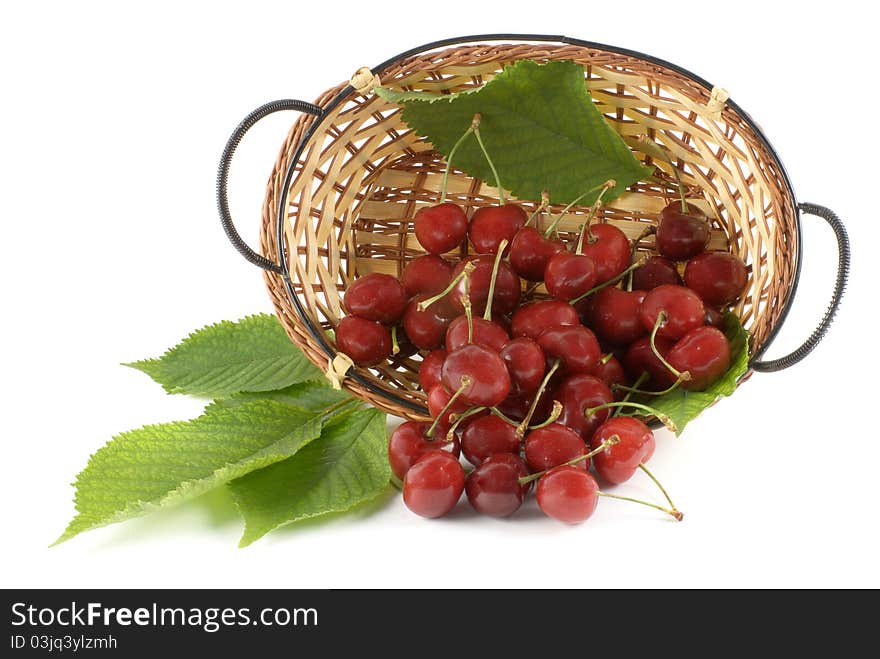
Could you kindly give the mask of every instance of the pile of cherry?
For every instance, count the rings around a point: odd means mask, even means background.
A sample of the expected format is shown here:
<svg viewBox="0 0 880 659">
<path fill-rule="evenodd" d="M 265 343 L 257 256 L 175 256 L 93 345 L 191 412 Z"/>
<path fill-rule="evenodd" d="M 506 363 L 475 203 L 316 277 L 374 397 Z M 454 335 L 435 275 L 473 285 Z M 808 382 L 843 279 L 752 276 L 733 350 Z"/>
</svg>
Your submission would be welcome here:
<svg viewBox="0 0 880 659">
<path fill-rule="evenodd" d="M 422 351 L 419 384 L 426 393 L 432 422 L 405 421 L 391 434 L 388 457 L 394 474 L 403 481 L 403 500 L 411 510 L 425 517 L 443 516 L 455 506 L 463 490 L 474 509 L 499 518 L 516 512 L 535 480 L 537 504 L 548 515 L 571 524 L 591 516 L 600 496 L 628 498 L 600 491 L 598 482 L 621 484 L 642 469 L 660 486 L 644 465 L 655 451 L 654 435 L 647 425 L 630 414 L 668 419 L 642 402 L 678 387 L 701 391 L 728 370 L 731 349 L 721 329 L 722 309 L 740 296 L 748 280 L 744 261 L 726 252 L 706 252 L 711 230 L 705 215 L 696 205 L 677 200 L 665 206 L 654 228 L 656 255 L 634 261 L 634 247 L 618 227 L 591 221 L 601 204 L 601 192 L 573 245 L 565 245 L 556 232 L 557 219 L 542 233 L 532 223 L 543 204 L 530 219 L 521 206 L 509 203 L 476 209 L 469 222 L 461 206 L 448 201 L 420 209 L 413 220 L 416 238 L 428 253 L 409 262 L 399 278 L 373 272 L 355 280 L 343 296 L 347 314 L 336 327 L 337 346 L 359 366 L 375 366 L 400 350 Z M 460 246 L 467 237 L 475 253 L 454 264 L 440 256 Z M 543 282 L 550 298 L 520 305 L 524 286 L 529 293 Z M 681 520 L 681 515 L 661 486 L 670 507 L 648 504 Z M 461 453 L 474 468 L 468 475 L 458 458 Z M 682 282 L 676 262 L 687 261 Z"/>
</svg>

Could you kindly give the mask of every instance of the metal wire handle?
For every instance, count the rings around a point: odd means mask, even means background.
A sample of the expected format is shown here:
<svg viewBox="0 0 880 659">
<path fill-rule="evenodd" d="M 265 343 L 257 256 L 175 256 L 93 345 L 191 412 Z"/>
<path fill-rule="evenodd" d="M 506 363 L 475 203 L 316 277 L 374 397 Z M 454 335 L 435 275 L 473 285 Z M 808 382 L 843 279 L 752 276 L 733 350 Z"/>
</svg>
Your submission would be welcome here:
<svg viewBox="0 0 880 659">
<path fill-rule="evenodd" d="M 749 365 L 752 370 L 760 372 L 772 372 L 785 369 L 801 361 L 817 346 L 825 335 L 831 323 L 838 308 L 845 289 L 849 272 L 851 255 L 849 239 L 843 223 L 835 213 L 826 207 L 810 203 L 801 203 L 798 207 L 802 212 L 820 217 L 830 225 L 837 239 L 839 260 L 836 280 L 833 295 L 825 314 L 818 326 L 806 341 L 794 351 L 780 358 L 766 361 L 754 361 Z"/>
<path fill-rule="evenodd" d="M 292 99 L 282 99 L 267 103 L 259 107 L 246 116 L 235 129 L 228 140 L 221 156 L 217 177 L 217 204 L 222 226 L 231 243 L 246 260 L 268 271 L 283 274 L 283 268 L 250 248 L 241 237 L 234 226 L 229 208 L 227 184 L 230 165 L 235 151 L 244 136 L 259 120 L 278 111 L 291 110 L 311 114 L 320 118 L 324 111 L 318 106 L 304 101 Z"/>
</svg>

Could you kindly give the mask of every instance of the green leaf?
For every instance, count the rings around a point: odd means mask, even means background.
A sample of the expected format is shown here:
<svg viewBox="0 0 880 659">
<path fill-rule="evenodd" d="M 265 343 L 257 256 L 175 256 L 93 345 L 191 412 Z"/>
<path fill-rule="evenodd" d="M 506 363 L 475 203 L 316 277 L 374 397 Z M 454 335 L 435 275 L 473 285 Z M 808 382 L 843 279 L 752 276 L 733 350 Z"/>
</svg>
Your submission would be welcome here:
<svg viewBox="0 0 880 659">
<path fill-rule="evenodd" d="M 152 425 L 118 435 L 92 456 L 84 470 L 77 476 L 75 502 L 78 513 L 55 544 L 60 543 L 82 532 L 144 514 L 192 498 L 241 476 L 288 458 L 321 434 L 322 413 L 306 410 L 276 401 L 253 400 L 231 408 L 209 407 L 203 415 L 193 420 Z"/>
<path fill-rule="evenodd" d="M 304 519 L 346 510 L 376 497 L 388 488 L 391 473 L 387 457 L 387 442 L 385 432 L 386 416 L 373 408 L 338 417 L 326 423 L 322 436 L 288 459 L 234 481 L 230 485 L 234 500 L 246 523 L 240 546 L 246 546 L 277 527 Z"/>
<path fill-rule="evenodd" d="M 731 366 L 722 377 L 703 391 L 688 391 L 679 388 L 670 393 L 652 400 L 648 405 L 670 416 L 677 429 L 676 435 L 680 435 L 688 423 L 695 418 L 705 409 L 722 397 L 732 395 L 736 388 L 738 380 L 748 371 L 748 332 L 743 328 L 736 314 L 728 312 L 724 318 L 724 331 L 731 345 Z"/>
<path fill-rule="evenodd" d="M 280 390 L 261 392 L 246 392 L 234 395 L 227 398 L 215 400 L 210 407 L 235 407 L 254 400 L 272 400 L 292 405 L 313 412 L 320 412 L 333 405 L 347 400 L 357 402 L 354 398 L 344 390 L 334 390 L 328 385 L 326 380 L 322 378 L 321 382 L 309 381 L 295 384 Z"/>
<path fill-rule="evenodd" d="M 299 382 L 322 379 L 323 375 L 289 339 L 275 316 L 266 314 L 259 314 L 234 322 L 225 321 L 198 330 L 159 358 L 143 360 L 126 365 L 142 371 L 159 383 L 168 392 L 215 398 L 220 398 L 244 391 L 256 392 L 280 389 Z"/>
<path fill-rule="evenodd" d="M 420 135 L 430 140 L 435 148 L 447 157 L 455 144 L 469 127 L 475 114 L 481 114 L 480 133 L 504 186 L 520 199 L 539 200 L 542 190 L 548 190 L 553 203 L 569 203 L 587 191 L 613 178 L 618 184 L 602 197 L 606 201 L 619 196 L 627 186 L 651 174 L 652 169 L 642 165 L 593 103 L 585 84 L 583 66 L 571 61 L 557 61 L 541 64 L 528 60 L 521 60 L 507 67 L 488 83 L 477 89 L 450 95 L 424 92 L 404 92 L 378 87 L 375 92 L 386 100 L 403 106 L 402 119 Z M 462 143 L 455 155 L 453 165 L 494 185 L 495 178 L 476 140 L 472 137 Z M 591 204 L 598 194 L 598 190 L 580 200 L 583 205 Z"/>
</svg>

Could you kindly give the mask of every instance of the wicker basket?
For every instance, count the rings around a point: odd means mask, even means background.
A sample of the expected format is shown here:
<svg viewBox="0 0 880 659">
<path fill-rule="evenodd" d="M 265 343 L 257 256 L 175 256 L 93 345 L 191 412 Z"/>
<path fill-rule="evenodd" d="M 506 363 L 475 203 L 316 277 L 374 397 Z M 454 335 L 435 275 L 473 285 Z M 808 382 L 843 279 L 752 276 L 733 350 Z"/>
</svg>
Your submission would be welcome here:
<svg viewBox="0 0 880 659">
<path fill-rule="evenodd" d="M 489 35 L 448 40 L 413 49 L 324 92 L 313 104 L 297 101 L 277 101 L 258 108 L 240 124 L 225 147 L 218 178 L 218 198 L 223 225 L 233 243 L 246 258 L 266 269 L 265 279 L 279 318 L 291 339 L 323 370 L 334 365 L 346 389 L 387 412 L 409 418 L 426 417 L 425 395 L 416 388 L 420 355 L 400 356 L 375 369 L 343 368 L 327 332 L 341 316 L 341 293 L 356 276 L 370 271 L 399 275 L 406 262 L 423 253 L 413 234 L 411 220 L 419 206 L 438 202 L 443 157 L 402 122 L 399 110 L 369 91 L 374 84 L 417 90 L 452 92 L 479 86 L 515 60 L 573 60 L 585 66 L 586 83 L 601 111 L 627 142 L 645 135 L 667 151 L 685 184 L 689 197 L 713 218 L 711 249 L 726 249 L 742 257 L 751 269 L 747 288 L 735 310 L 751 334 L 751 371 L 777 371 L 801 360 L 818 343 L 830 323 L 844 289 L 850 257 L 846 233 L 839 219 L 825 207 L 796 203 L 791 184 L 775 151 L 751 118 L 721 91 L 681 68 L 643 54 L 562 37 Z M 827 219 L 838 240 L 840 259 L 834 296 L 819 327 L 801 347 L 780 360 L 758 361 L 784 321 L 796 290 L 802 253 L 799 210 Z M 233 227 L 226 202 L 226 184 L 230 159 L 243 134 L 261 118 L 276 111 L 293 109 L 303 113 L 292 126 L 269 179 L 262 215 L 261 256 L 247 247 Z M 602 210 L 599 220 L 617 225 L 631 238 L 637 237 L 675 193 L 670 164 L 648 160 L 670 184 L 639 183 Z M 449 196 L 467 210 L 498 202 L 495 188 L 457 171 L 449 180 Z M 560 225 L 561 232 L 576 231 L 585 209 L 574 207 Z M 639 243 L 640 252 L 652 249 L 653 237 Z"/>
</svg>

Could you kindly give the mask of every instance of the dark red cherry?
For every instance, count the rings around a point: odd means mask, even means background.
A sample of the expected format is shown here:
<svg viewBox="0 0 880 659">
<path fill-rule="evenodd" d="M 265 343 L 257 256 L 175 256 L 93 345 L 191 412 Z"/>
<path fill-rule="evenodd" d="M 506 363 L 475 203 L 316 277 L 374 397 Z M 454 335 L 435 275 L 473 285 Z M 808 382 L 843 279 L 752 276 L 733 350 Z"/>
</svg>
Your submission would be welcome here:
<svg viewBox="0 0 880 659">
<path fill-rule="evenodd" d="M 664 390 L 673 384 L 676 379 L 669 369 L 660 361 L 651 349 L 649 337 L 646 336 L 630 345 L 622 361 L 624 367 L 630 379 L 634 381 L 644 372 L 648 373 L 649 378 L 640 388 L 658 391 Z M 675 343 L 671 340 L 657 337 L 655 344 L 662 357 L 667 358 L 669 351 Z"/>
<path fill-rule="evenodd" d="M 419 387 L 426 393 L 441 383 L 441 379 L 440 375 L 443 362 L 446 356 L 446 350 L 439 348 L 429 353 L 422 361 L 419 370 Z"/>
<path fill-rule="evenodd" d="M 571 375 L 582 373 L 590 373 L 596 366 L 601 355 L 601 351 L 597 339 L 592 331 L 580 325 L 549 327 L 538 336 L 537 342 L 544 353 L 549 367 L 557 358 L 561 361 L 560 372 Z"/>
<path fill-rule="evenodd" d="M 443 258 L 434 254 L 425 254 L 414 259 L 405 266 L 401 275 L 401 282 L 407 296 L 411 297 L 421 293 L 431 296 L 438 294 L 449 284 L 454 266 Z"/>
<path fill-rule="evenodd" d="M 425 436 L 432 424 L 431 422 L 405 421 L 393 431 L 389 440 L 388 451 L 389 463 L 394 474 L 401 480 L 413 464 L 423 455 L 434 450 L 442 450 L 447 451 L 457 457 L 460 452 L 459 441 L 455 438 L 451 441 L 446 441 L 446 428 L 436 427 L 431 439 Z"/>
<path fill-rule="evenodd" d="M 588 440 L 599 425 L 607 419 L 610 413 L 608 409 L 600 410 L 588 417 L 585 413 L 587 409 L 605 404 L 614 401 L 614 396 L 608 385 L 596 376 L 580 374 L 566 378 L 555 391 L 555 398 L 561 403 L 563 408 L 558 422 L 568 427 L 578 434 L 584 440 Z"/>
<path fill-rule="evenodd" d="M 596 285 L 598 277 L 597 265 L 590 256 L 572 254 L 568 252 L 560 252 L 550 258 L 545 269 L 544 280 L 548 291 L 552 297 L 566 302 L 585 294 Z"/>
<path fill-rule="evenodd" d="M 597 505 L 599 488 L 596 479 L 589 473 L 572 465 L 562 465 L 551 470 L 539 479 L 536 491 L 536 499 L 541 510 L 549 516 L 569 524 L 581 523 L 592 515 Z"/>
<path fill-rule="evenodd" d="M 477 254 L 496 254 L 500 243 L 505 239 L 510 244 L 519 230 L 525 223 L 528 217 L 524 209 L 516 204 L 507 203 L 499 206 L 487 206 L 478 208 L 473 214 L 468 227 L 468 236 Z"/>
<path fill-rule="evenodd" d="M 507 332 L 495 322 L 485 320 L 479 317 L 472 317 L 473 335 L 472 342 L 498 351 L 506 344 L 509 339 Z M 468 343 L 468 325 L 466 316 L 458 316 L 449 326 L 446 333 L 445 344 L 447 353 Z"/>
<path fill-rule="evenodd" d="M 618 228 L 610 224 L 597 224 L 590 227 L 592 241 L 588 238 L 584 240 L 581 253 L 592 258 L 596 265 L 597 270 L 596 275 L 598 283 L 605 282 L 621 273 L 631 264 L 631 250 L 629 242 L 624 233 Z"/>
<path fill-rule="evenodd" d="M 516 427 L 508 423 L 497 416 L 489 414 L 468 422 L 461 435 L 461 447 L 466 458 L 473 466 L 478 466 L 489 457 L 498 453 L 509 453 L 518 454 L 520 447 L 520 438 L 516 433 Z"/>
<path fill-rule="evenodd" d="M 519 276 L 533 282 L 543 281 L 547 263 L 552 256 L 565 250 L 565 246 L 561 241 L 548 239 L 539 231 L 533 227 L 522 227 L 514 237 L 510 247 L 509 256 L 510 263 Z"/>
<path fill-rule="evenodd" d="M 460 313 L 460 309 L 455 308 L 447 298 L 442 298 L 422 311 L 418 310 L 418 304 L 429 297 L 425 294 L 420 294 L 411 299 L 404 312 L 402 324 L 407 336 L 414 345 L 423 350 L 432 350 L 443 345 L 447 328 L 452 320 Z"/>
<path fill-rule="evenodd" d="M 629 480 L 642 463 L 646 462 L 654 452 L 655 442 L 654 434 L 648 426 L 634 417 L 618 416 L 607 420 L 596 430 L 590 442 L 591 448 L 596 450 L 608 439 L 616 435 L 620 441 L 595 455 L 593 459 L 596 471 L 602 479 L 611 484 L 620 484 Z"/>
<path fill-rule="evenodd" d="M 649 292 L 645 297 L 640 307 L 639 313 L 644 327 L 649 331 L 653 328 L 661 312 L 665 313 L 665 319 L 658 328 L 657 335 L 666 338 L 677 340 L 689 331 L 704 324 L 705 316 L 705 309 L 702 301 L 696 293 L 687 287 L 672 285 L 661 285 Z"/>
<path fill-rule="evenodd" d="M 584 455 L 589 452 L 584 441 L 578 434 L 568 427 L 559 423 L 553 423 L 547 426 L 530 431 L 525 438 L 524 453 L 526 462 L 531 471 L 535 472 L 547 470 Z M 576 463 L 577 468 L 584 470 L 589 469 L 590 459 L 585 459 Z"/>
<path fill-rule="evenodd" d="M 497 405 L 507 397 L 510 391 L 510 378 L 504 362 L 496 351 L 476 344 L 468 344 L 449 352 L 441 370 L 442 383 L 449 391 L 456 391 L 465 384 L 464 379 L 471 381 L 463 390 L 459 399 L 468 404 L 489 407 Z"/>
<path fill-rule="evenodd" d="M 428 393 L 427 400 L 429 413 L 432 418 L 438 418 L 451 400 L 452 394 L 441 384 L 432 388 Z M 444 425 L 447 430 L 452 422 L 448 417 L 452 414 L 460 414 L 468 409 L 468 404 L 462 401 L 460 396 L 446 412 L 440 420 L 440 425 Z"/>
<path fill-rule="evenodd" d="M 507 366 L 511 381 L 511 394 L 516 395 L 532 394 L 537 391 L 544 376 L 546 367 L 545 356 L 538 343 L 527 337 L 520 337 L 510 340 L 502 347 L 499 353 Z"/>
<path fill-rule="evenodd" d="M 705 309 L 705 324 L 715 327 L 719 329 L 723 329 L 724 323 L 724 315 L 720 310 L 707 306 Z"/>
<path fill-rule="evenodd" d="M 660 285 L 667 284 L 682 285 L 682 280 L 674 262 L 659 256 L 652 256 L 633 272 L 632 287 L 639 290 L 649 291 Z"/>
<path fill-rule="evenodd" d="M 715 327 L 704 326 L 688 331 L 671 349 L 665 357 L 673 367 L 680 371 L 688 371 L 692 378 L 681 383 L 682 388 L 699 391 L 704 389 L 721 377 L 730 368 L 731 356 L 730 345 L 724 334 Z"/>
<path fill-rule="evenodd" d="M 391 334 L 387 327 L 379 323 L 356 316 L 346 316 L 340 320 L 336 328 L 335 338 L 338 350 L 349 356 L 356 365 L 363 366 L 373 366 L 380 363 L 391 355 L 392 345 Z"/>
<path fill-rule="evenodd" d="M 414 229 L 418 241 L 427 252 L 437 255 L 447 252 L 462 244 L 467 232 L 467 218 L 462 208 L 453 202 L 445 202 L 436 205 L 423 207 L 416 212 L 414 219 Z"/>
<path fill-rule="evenodd" d="M 687 211 L 683 213 L 681 201 L 673 201 L 660 212 L 656 236 L 656 248 L 661 256 L 674 260 L 685 260 L 693 257 L 705 250 L 710 238 L 710 226 L 706 215 L 697 205 L 687 204 Z"/>
<path fill-rule="evenodd" d="M 469 474 L 466 481 L 465 488 L 468 500 L 474 509 L 484 514 L 495 517 L 507 517 L 519 509 L 523 501 L 524 495 L 523 490 L 519 482 L 519 474 L 515 466 L 503 462 L 483 463 Z"/>
<path fill-rule="evenodd" d="M 389 275 L 375 272 L 366 274 L 354 280 L 344 294 L 343 305 L 348 314 L 357 316 L 387 325 L 393 325 L 400 319 L 406 307 L 408 298 L 403 287 L 397 279 Z"/>
<path fill-rule="evenodd" d="M 577 312 L 570 304 L 556 300 L 546 300 L 528 304 L 517 309 L 514 313 L 511 320 L 511 336 L 515 338 L 523 336 L 536 340 L 540 334 L 549 327 L 560 326 L 578 326 L 580 322 Z"/>
<path fill-rule="evenodd" d="M 613 287 L 606 287 L 596 292 L 593 296 L 593 301 L 589 309 L 589 323 L 598 337 L 602 340 L 615 345 L 626 345 L 645 335 L 647 331 L 643 326 L 639 313 L 642 302 L 646 296 L 646 292 L 637 290 L 627 291 Z"/>
<path fill-rule="evenodd" d="M 698 255 L 689 260 L 686 266 L 684 275 L 687 286 L 695 291 L 702 299 L 705 304 L 711 306 L 723 306 L 731 303 L 741 295 L 746 286 L 748 278 L 747 269 L 744 262 L 738 256 L 725 252 L 707 252 Z"/>
<path fill-rule="evenodd" d="M 461 496 L 465 483 L 465 472 L 457 458 L 449 453 L 441 451 L 432 451 L 420 457 L 406 473 L 403 485 L 403 501 L 410 510 L 423 517 L 432 518 L 441 517 L 453 509 Z"/>
<path fill-rule="evenodd" d="M 504 463 L 510 465 L 517 471 L 519 478 L 528 477 L 530 473 L 526 464 L 519 454 L 507 453 L 500 453 L 489 457 L 485 460 L 483 464 L 490 463 Z M 532 489 L 534 481 L 530 481 L 520 487 L 524 495 Z"/>
<path fill-rule="evenodd" d="M 460 262 L 453 271 L 453 278 L 461 272 L 468 261 L 474 261 L 476 265 L 469 278 L 468 290 L 473 312 L 477 316 L 482 315 L 485 310 L 490 286 L 495 258 L 492 254 L 475 257 L 470 257 Z M 510 313 L 518 306 L 521 293 L 521 285 L 520 280 L 511 266 L 507 261 L 503 260 L 499 264 L 492 303 L 493 311 L 502 314 Z M 462 280 L 450 294 L 456 301 L 464 294 L 464 283 Z"/>
<path fill-rule="evenodd" d="M 526 418 L 534 398 L 534 394 L 523 394 L 515 395 L 511 394 L 495 407 L 509 418 L 515 421 L 520 422 Z M 532 417 L 530 423 L 535 425 L 546 421 L 552 411 L 553 405 L 554 394 L 553 390 L 548 388 L 543 393 L 539 399 Z"/>
<path fill-rule="evenodd" d="M 622 385 L 626 385 L 628 381 L 625 371 L 621 363 L 615 356 L 611 355 L 606 359 L 603 357 L 592 374 L 602 380 L 615 394 L 615 399 L 619 399 L 623 397 L 623 392 L 615 392 L 613 385 L 617 384 Z"/>
</svg>

